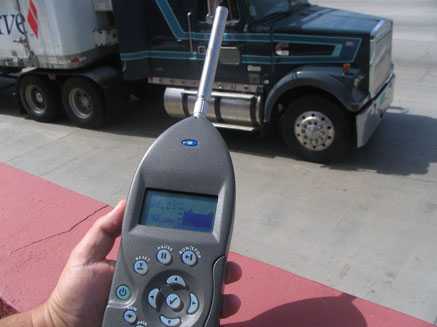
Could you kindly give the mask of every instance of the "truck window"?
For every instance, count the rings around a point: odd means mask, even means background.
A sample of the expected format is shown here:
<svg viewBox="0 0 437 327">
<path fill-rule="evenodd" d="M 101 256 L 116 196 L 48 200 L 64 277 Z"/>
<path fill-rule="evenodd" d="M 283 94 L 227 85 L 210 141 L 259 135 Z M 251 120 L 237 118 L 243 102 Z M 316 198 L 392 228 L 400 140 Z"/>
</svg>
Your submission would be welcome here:
<svg viewBox="0 0 437 327">
<path fill-rule="evenodd" d="M 275 1 L 269 0 L 251 0 L 249 8 L 250 14 L 253 19 L 258 20 L 277 12 L 289 11 L 293 9 L 293 7 L 301 5 L 308 4 L 308 0 L 273 0 Z"/>
<path fill-rule="evenodd" d="M 208 3 L 210 3 L 213 7 L 217 6 L 220 2 L 224 5 L 229 9 L 228 24 L 234 24 L 240 20 L 239 9 L 238 5 L 237 0 L 225 0 L 219 1 L 203 0 L 205 1 L 200 1 L 199 6 L 199 19 L 200 21 L 204 21 L 213 22 L 209 20 L 208 21 L 209 8 Z"/>
<path fill-rule="evenodd" d="M 240 17 L 239 18 L 239 13 L 238 9 L 237 0 L 228 0 L 226 1 L 225 1 L 229 10 L 229 20 L 232 21 L 239 21 Z"/>
</svg>

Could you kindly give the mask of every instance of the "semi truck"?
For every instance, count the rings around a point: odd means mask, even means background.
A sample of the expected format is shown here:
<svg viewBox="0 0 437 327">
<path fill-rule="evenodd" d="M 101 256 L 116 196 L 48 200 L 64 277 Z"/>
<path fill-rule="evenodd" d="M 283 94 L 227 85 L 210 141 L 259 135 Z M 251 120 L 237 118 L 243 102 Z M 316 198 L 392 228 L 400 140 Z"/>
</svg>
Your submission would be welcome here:
<svg viewBox="0 0 437 327">
<path fill-rule="evenodd" d="M 219 3 L 228 7 L 229 13 L 214 90 L 210 102 L 209 118 L 218 127 L 254 131 L 277 129 L 291 152 L 309 161 L 326 162 L 340 159 L 352 149 L 362 147 L 368 142 L 393 100 L 395 79 L 392 57 L 393 22 L 389 19 L 314 5 L 305 0 L 99 0 L 3 0 L 0 6 L 0 65 L 2 72 L 18 72 L 17 91 L 20 103 L 29 116 L 38 121 L 49 122 L 55 120 L 62 108 L 74 124 L 87 128 L 100 128 L 108 114 L 108 98 L 121 84 L 162 85 L 164 109 L 169 116 L 179 118 L 191 116 L 215 9 Z"/>
</svg>

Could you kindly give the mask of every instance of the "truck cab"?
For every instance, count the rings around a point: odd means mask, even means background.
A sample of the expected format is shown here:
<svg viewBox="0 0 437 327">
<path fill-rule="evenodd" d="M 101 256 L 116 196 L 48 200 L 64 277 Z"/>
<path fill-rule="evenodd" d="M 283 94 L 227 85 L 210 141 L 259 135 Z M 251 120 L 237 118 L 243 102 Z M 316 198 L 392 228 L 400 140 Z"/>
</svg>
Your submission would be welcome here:
<svg viewBox="0 0 437 327">
<path fill-rule="evenodd" d="M 394 79 L 392 56 L 392 44 L 393 22 L 388 19 L 312 5 L 306 0 L 249 0 L 245 1 L 225 0 L 219 3 L 228 7 L 229 15 L 213 94 L 209 118 L 219 127 L 256 130 L 272 126 L 278 127 L 285 142 L 291 151 L 310 161 L 325 162 L 336 160 L 353 148 L 364 146 L 372 135 L 393 99 Z M 188 117 L 192 112 L 215 9 L 218 4 L 216 0 L 112 0 L 118 34 L 124 79 L 161 85 L 166 88 L 164 101 L 165 109 L 171 117 Z"/>
</svg>

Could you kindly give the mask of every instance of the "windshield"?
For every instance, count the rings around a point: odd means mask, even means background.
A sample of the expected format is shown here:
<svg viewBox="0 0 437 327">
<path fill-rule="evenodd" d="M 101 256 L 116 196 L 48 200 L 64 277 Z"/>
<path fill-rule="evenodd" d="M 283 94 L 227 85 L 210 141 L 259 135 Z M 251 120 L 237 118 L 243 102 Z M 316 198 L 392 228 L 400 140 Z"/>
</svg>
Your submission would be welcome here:
<svg viewBox="0 0 437 327">
<path fill-rule="evenodd" d="M 277 12 L 284 12 L 292 10 L 294 6 L 302 4 L 307 4 L 309 0 L 250 0 L 249 2 L 250 14 L 253 19 L 258 20 L 273 14 Z"/>
</svg>

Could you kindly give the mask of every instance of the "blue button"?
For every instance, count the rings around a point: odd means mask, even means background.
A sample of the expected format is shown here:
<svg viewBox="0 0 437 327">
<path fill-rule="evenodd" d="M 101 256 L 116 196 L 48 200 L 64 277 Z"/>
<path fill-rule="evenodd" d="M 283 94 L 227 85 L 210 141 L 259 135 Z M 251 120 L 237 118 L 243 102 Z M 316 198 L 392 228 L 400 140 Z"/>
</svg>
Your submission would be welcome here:
<svg viewBox="0 0 437 327">
<path fill-rule="evenodd" d="M 146 261 L 142 259 L 141 259 L 134 261 L 134 265 L 133 267 L 134 271 L 140 275 L 146 275 L 149 269 L 148 265 Z"/>
<path fill-rule="evenodd" d="M 199 302 L 198 298 L 194 293 L 190 293 L 190 301 L 189 306 L 187 312 L 187 313 L 191 315 L 195 314 L 199 308 Z"/>
<path fill-rule="evenodd" d="M 193 267 L 191 266 L 195 266 L 197 263 L 197 258 L 196 254 L 192 251 L 190 250 L 186 250 L 188 251 L 183 252 L 182 257 L 182 262 L 187 265 Z"/>
<path fill-rule="evenodd" d="M 148 301 L 149 305 L 153 307 L 155 309 L 157 309 L 157 301 L 159 293 L 160 292 L 158 288 L 154 288 L 156 289 L 151 290 L 148 295 Z"/>
<path fill-rule="evenodd" d="M 186 288 L 186 284 L 184 280 L 181 276 L 176 275 L 172 275 L 167 279 L 166 283 L 171 286 L 177 286 L 175 285 L 182 287 L 182 288 Z"/>
<path fill-rule="evenodd" d="M 176 311 L 181 308 L 182 304 L 181 298 L 177 294 L 173 293 L 172 293 L 167 296 L 166 301 L 167 305 L 172 309 Z"/>
<path fill-rule="evenodd" d="M 179 318 L 169 318 L 163 315 L 161 315 L 160 318 L 162 324 L 168 327 L 176 327 L 180 325 L 181 323 L 181 319 Z"/>
<path fill-rule="evenodd" d="M 169 250 L 165 249 L 160 249 L 162 250 L 159 250 L 156 256 L 157 261 L 164 265 L 166 265 L 170 264 L 172 260 L 172 256 Z"/>
<path fill-rule="evenodd" d="M 130 309 L 124 312 L 123 317 L 124 321 L 125 321 L 129 324 L 134 324 L 137 320 L 137 316 L 135 311 Z"/>
<path fill-rule="evenodd" d="M 181 141 L 181 144 L 187 147 L 194 147 L 198 146 L 199 142 L 197 140 L 193 139 L 185 139 Z"/>
<path fill-rule="evenodd" d="M 129 299 L 131 295 L 131 293 L 129 287 L 126 285 L 121 285 L 117 287 L 116 291 L 116 295 L 118 299 L 125 301 Z"/>
</svg>

